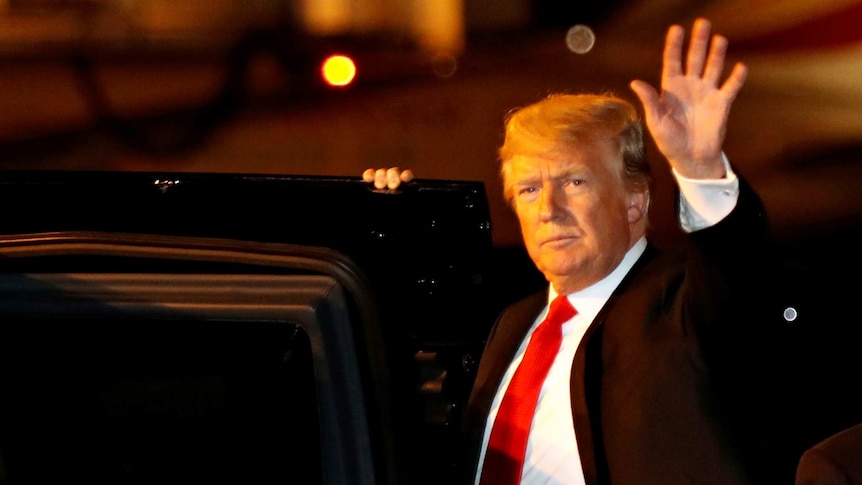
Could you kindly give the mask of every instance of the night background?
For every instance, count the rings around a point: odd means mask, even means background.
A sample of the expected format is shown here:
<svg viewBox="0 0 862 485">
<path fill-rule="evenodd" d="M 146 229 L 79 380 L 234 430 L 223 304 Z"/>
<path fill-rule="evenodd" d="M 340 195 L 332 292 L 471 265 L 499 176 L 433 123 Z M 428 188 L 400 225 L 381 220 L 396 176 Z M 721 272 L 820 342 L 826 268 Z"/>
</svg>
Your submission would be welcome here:
<svg viewBox="0 0 862 485">
<path fill-rule="evenodd" d="M 0 169 L 61 169 L 358 175 L 367 167 L 409 166 L 422 178 L 484 181 L 489 192 L 495 242 L 503 248 L 520 244 L 515 219 L 501 201 L 495 156 L 505 112 L 554 91 L 610 90 L 634 99 L 627 82 L 636 77 L 657 84 L 664 31 L 674 22 L 689 28 L 693 18 L 706 15 L 730 41 L 729 62 L 745 61 L 751 74 L 732 111 L 726 149 L 729 158 L 762 194 L 781 240 L 796 240 L 858 232 L 862 203 L 856 192 L 862 169 L 856 159 L 862 134 L 862 89 L 857 80 L 862 68 L 862 1 L 675 1 L 641 0 L 595 2 L 536 0 L 411 2 L 406 0 L 183 0 L 1 0 L 0 5 Z M 656 239 L 673 238 L 665 165 L 653 155 L 659 185 L 652 213 Z M 332 52 L 352 56 L 357 64 L 357 77 L 345 88 L 324 85 L 319 63 Z M 597 35 L 594 47 L 583 55 L 568 50 L 565 40 L 567 29 L 576 24 L 588 25 Z"/>
</svg>

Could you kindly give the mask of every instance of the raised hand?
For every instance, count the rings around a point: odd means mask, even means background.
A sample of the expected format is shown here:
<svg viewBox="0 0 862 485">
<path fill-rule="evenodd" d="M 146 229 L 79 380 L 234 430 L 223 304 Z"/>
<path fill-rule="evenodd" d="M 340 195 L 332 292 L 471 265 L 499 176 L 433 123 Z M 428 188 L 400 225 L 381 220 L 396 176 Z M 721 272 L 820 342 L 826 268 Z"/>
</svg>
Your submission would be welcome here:
<svg viewBox="0 0 862 485">
<path fill-rule="evenodd" d="M 661 77 L 661 94 L 644 81 L 635 80 L 629 85 L 643 104 L 646 124 L 658 148 L 678 173 L 689 178 L 722 178 L 725 173 L 721 155 L 731 105 L 741 88 L 747 75 L 747 67 L 741 63 L 736 64 L 723 84 L 718 84 L 723 73 L 728 42 L 722 35 L 710 35 L 710 21 L 699 17 L 694 23 L 684 69 L 681 61 L 685 31 L 678 25 L 671 26 L 667 33 L 663 57 L 663 67 Z"/>
</svg>

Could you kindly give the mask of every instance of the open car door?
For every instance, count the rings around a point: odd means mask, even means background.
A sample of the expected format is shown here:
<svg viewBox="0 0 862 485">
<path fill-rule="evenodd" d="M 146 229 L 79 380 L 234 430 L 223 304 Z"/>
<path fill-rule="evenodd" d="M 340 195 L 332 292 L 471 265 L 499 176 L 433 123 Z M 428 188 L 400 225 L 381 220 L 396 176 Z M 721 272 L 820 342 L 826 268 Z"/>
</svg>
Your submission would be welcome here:
<svg viewBox="0 0 862 485">
<path fill-rule="evenodd" d="M 0 370 L 0 441 L 5 477 L 11 483 L 50 483 L 76 479 L 89 483 L 162 483 L 166 481 L 258 483 L 397 483 L 391 418 L 391 391 L 375 299 L 366 279 L 351 261 L 335 251 L 276 243 L 257 244 L 217 239 L 89 233 L 63 233 L 0 238 Z"/>
<path fill-rule="evenodd" d="M 79 478 L 90 483 L 162 483 L 174 480 L 200 482 L 364 484 L 445 483 L 451 470 L 458 413 L 469 389 L 470 367 L 496 312 L 485 304 L 486 260 L 490 251 L 490 224 L 483 186 L 473 182 L 419 181 L 398 192 L 376 191 L 358 179 L 217 174 L 170 174 L 79 172 L 0 172 L 0 204 L 7 208 L 0 224 L 0 448 L 0 483 L 47 482 Z"/>
</svg>

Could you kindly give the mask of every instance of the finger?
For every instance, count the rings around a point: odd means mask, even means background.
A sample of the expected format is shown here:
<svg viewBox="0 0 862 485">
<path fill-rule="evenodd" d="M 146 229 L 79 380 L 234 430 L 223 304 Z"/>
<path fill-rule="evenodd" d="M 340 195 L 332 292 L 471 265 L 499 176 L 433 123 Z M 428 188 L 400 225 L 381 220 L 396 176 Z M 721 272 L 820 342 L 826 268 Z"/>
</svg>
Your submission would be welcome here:
<svg viewBox="0 0 862 485">
<path fill-rule="evenodd" d="M 715 35 L 712 40 L 709 53 L 703 75 L 703 80 L 713 85 L 717 85 L 723 71 L 728 42 L 726 38 L 720 35 Z"/>
<path fill-rule="evenodd" d="M 660 107 L 660 98 L 658 93 L 652 86 L 645 82 L 640 80 L 633 80 L 630 84 L 630 88 L 632 89 L 643 105 L 645 115 L 649 117 L 659 112 Z"/>
<path fill-rule="evenodd" d="M 709 43 L 710 22 L 702 17 L 695 20 L 692 30 L 691 38 L 688 51 L 686 71 L 687 75 L 700 77 L 703 70 Z"/>
<path fill-rule="evenodd" d="M 387 177 L 386 179 L 387 170 L 382 168 L 375 170 L 374 185 L 376 189 L 382 189 L 386 188 L 387 184 Z"/>
<path fill-rule="evenodd" d="M 667 33 L 663 55 L 663 60 L 662 79 L 678 76 L 682 74 L 681 59 L 682 48 L 684 36 L 684 30 L 679 25 L 674 25 L 669 28 Z"/>
<path fill-rule="evenodd" d="M 397 189 L 401 182 L 400 175 L 400 169 L 397 167 L 391 167 L 386 172 L 386 181 L 387 187 L 391 190 Z"/>
<path fill-rule="evenodd" d="M 409 169 L 404 169 L 406 170 L 402 171 L 400 177 L 402 181 L 406 183 L 412 181 L 415 177 L 414 178 L 414 173 Z"/>
<path fill-rule="evenodd" d="M 372 168 L 368 168 L 363 172 L 362 177 L 364 182 L 370 183 L 374 181 L 375 175 L 375 169 Z"/>
<path fill-rule="evenodd" d="M 748 71 L 747 66 L 742 63 L 736 63 L 728 78 L 722 86 L 720 90 L 728 100 L 732 102 L 734 100 L 741 89 L 747 77 Z"/>
</svg>

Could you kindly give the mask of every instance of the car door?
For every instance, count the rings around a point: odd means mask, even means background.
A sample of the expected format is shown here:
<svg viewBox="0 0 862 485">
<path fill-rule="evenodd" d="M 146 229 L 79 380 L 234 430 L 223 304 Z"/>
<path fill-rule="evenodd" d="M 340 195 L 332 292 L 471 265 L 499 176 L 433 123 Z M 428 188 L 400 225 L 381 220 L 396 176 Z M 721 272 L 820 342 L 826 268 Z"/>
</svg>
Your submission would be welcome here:
<svg viewBox="0 0 862 485">
<path fill-rule="evenodd" d="M 323 248 L 211 238 L 90 232 L 63 232 L 0 237 L 0 470 L 7 483 L 46 483 L 76 480 L 92 483 L 163 483 L 167 482 L 371 484 L 399 482 L 396 475 L 397 451 L 391 432 L 390 386 L 374 296 L 360 270 L 343 254 Z"/>
</svg>

